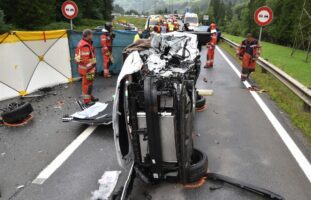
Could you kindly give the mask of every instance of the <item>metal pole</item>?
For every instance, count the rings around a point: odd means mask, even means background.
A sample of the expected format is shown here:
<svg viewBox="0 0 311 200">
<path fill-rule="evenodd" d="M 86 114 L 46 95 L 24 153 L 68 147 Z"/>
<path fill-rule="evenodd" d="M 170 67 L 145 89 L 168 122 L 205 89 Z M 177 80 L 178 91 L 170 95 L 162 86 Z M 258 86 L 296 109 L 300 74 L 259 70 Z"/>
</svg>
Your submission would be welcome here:
<svg viewBox="0 0 311 200">
<path fill-rule="evenodd" d="M 71 18 L 70 22 L 71 30 L 73 30 L 73 20 Z"/>
<path fill-rule="evenodd" d="M 262 34 L 263 27 L 261 25 L 260 29 L 259 40 L 259 42 L 261 42 Z"/>
</svg>

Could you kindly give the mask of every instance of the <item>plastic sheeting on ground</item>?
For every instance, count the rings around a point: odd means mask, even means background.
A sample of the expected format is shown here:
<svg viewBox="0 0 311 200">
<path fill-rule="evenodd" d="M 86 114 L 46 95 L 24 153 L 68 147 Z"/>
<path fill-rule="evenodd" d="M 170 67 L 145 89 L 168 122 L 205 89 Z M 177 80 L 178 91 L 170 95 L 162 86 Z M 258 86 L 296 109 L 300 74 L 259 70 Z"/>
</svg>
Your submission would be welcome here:
<svg viewBox="0 0 311 200">
<path fill-rule="evenodd" d="M 42 88 L 72 81 L 72 75 L 70 61 L 69 48 L 67 34 L 67 30 L 59 30 L 55 31 L 36 31 L 32 32 L 24 31 L 19 31 L 7 33 L 0 35 L 0 96 L 0 100 L 2 100 L 30 93 Z"/>
</svg>

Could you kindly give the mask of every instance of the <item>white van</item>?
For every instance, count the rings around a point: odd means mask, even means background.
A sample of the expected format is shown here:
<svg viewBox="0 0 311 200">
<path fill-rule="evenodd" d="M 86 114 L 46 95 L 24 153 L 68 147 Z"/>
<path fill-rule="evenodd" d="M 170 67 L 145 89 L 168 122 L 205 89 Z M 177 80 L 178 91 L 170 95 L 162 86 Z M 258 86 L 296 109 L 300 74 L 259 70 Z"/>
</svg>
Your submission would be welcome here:
<svg viewBox="0 0 311 200">
<path fill-rule="evenodd" d="M 194 13 L 186 13 L 184 19 L 184 24 L 189 23 L 189 28 L 191 29 L 195 29 L 193 28 L 199 26 L 199 22 L 198 15 Z"/>
</svg>

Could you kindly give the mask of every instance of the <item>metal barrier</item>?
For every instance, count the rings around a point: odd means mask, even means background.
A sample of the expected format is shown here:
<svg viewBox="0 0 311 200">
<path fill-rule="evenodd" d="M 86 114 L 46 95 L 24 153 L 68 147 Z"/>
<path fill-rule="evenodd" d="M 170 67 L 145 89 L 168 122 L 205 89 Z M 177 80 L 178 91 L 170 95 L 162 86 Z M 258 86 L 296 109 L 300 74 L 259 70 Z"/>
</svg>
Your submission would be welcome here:
<svg viewBox="0 0 311 200">
<path fill-rule="evenodd" d="M 306 87 L 296 80 L 274 65 L 270 63 L 261 57 L 259 57 L 257 61 L 258 66 L 259 65 L 265 70 L 269 72 L 274 76 L 286 86 L 300 98 L 304 103 L 304 110 L 310 112 L 311 110 L 311 90 Z M 232 41 L 226 38 L 222 37 L 223 41 L 224 41 L 232 47 L 237 48 L 238 48 L 239 45 Z"/>
</svg>

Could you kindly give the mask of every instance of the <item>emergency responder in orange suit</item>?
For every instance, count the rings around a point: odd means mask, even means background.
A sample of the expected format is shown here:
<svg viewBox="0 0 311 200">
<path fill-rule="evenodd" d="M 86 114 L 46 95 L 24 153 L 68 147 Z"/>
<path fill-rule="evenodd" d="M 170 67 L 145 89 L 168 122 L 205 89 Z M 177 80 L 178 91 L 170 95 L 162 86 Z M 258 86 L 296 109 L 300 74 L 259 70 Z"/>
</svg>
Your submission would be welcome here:
<svg viewBox="0 0 311 200">
<path fill-rule="evenodd" d="M 179 24 L 176 19 L 175 21 L 174 19 L 173 25 L 174 23 L 174 31 L 178 31 L 179 29 Z"/>
<path fill-rule="evenodd" d="M 215 23 L 211 23 L 209 29 L 207 30 L 211 31 L 215 29 L 216 31 L 217 25 Z"/>
<path fill-rule="evenodd" d="M 260 56 L 260 46 L 258 40 L 252 37 L 252 34 L 248 33 L 246 39 L 243 41 L 242 42 L 237 50 L 237 55 L 242 61 L 242 66 L 241 81 L 245 81 L 248 77 L 249 79 L 250 74 L 255 71 L 256 63 L 257 58 Z"/>
<path fill-rule="evenodd" d="M 98 99 L 94 98 L 92 95 L 92 89 L 93 85 L 92 85 L 95 78 L 96 66 L 96 60 L 94 48 L 92 45 L 93 41 L 92 42 L 93 35 L 92 31 L 88 29 L 84 30 L 82 35 L 83 37 L 78 44 L 77 49 L 76 47 L 75 59 L 78 65 L 78 71 L 82 78 L 82 94 L 83 102 L 88 105 L 88 104 L 92 104 L 96 101 L 98 101 Z"/>
<path fill-rule="evenodd" d="M 211 38 L 210 42 L 207 43 L 207 61 L 205 67 L 206 68 L 212 68 L 214 63 L 214 55 L 217 42 L 217 33 L 216 29 L 212 29 L 211 32 Z"/>
<path fill-rule="evenodd" d="M 161 22 L 160 20 L 154 28 L 154 31 L 157 33 L 161 33 Z"/>
<path fill-rule="evenodd" d="M 102 53 L 103 59 L 104 73 L 104 77 L 106 78 L 110 78 L 111 76 L 109 69 L 111 64 L 114 62 L 112 52 L 112 43 L 114 36 L 114 35 L 112 32 L 112 24 L 110 23 L 106 23 L 105 25 L 105 29 L 103 29 L 103 33 L 101 37 Z"/>
</svg>

